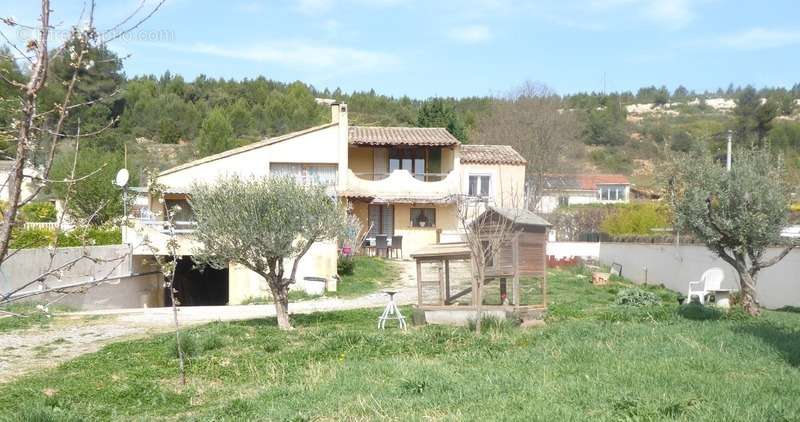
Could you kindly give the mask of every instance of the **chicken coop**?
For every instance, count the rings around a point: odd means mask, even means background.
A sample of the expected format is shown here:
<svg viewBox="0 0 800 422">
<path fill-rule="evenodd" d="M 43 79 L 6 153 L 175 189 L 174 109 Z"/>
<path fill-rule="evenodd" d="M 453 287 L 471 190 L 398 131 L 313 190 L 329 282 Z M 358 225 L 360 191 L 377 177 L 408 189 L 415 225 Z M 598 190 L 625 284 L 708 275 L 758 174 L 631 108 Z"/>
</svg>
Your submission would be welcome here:
<svg viewBox="0 0 800 422">
<path fill-rule="evenodd" d="M 462 324 L 475 317 L 478 305 L 478 287 L 482 287 L 480 306 L 483 315 L 505 317 L 512 313 L 524 315 L 534 312 L 539 314 L 547 308 L 547 269 L 546 250 L 547 234 L 550 224 L 538 215 L 526 210 L 490 207 L 477 219 L 487 224 L 483 227 L 470 227 L 479 240 L 489 242 L 492 236 L 498 236 L 493 224 L 504 224 L 506 228 L 502 240 L 486 260 L 483 281 L 474 276 L 473 248 L 469 242 L 433 244 L 410 255 L 416 262 L 418 301 L 416 308 L 424 313 L 426 322 Z"/>
</svg>

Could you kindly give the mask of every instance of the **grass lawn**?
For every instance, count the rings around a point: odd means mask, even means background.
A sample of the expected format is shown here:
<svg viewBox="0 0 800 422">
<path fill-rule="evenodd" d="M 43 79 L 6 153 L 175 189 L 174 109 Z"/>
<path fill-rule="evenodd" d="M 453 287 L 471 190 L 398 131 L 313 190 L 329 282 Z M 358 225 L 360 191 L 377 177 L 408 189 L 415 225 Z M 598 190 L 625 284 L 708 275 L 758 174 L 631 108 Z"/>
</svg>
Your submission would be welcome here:
<svg viewBox="0 0 800 422">
<path fill-rule="evenodd" d="M 353 273 L 349 275 L 342 275 L 337 287 L 337 291 L 334 295 L 340 297 L 354 297 L 368 294 L 376 291 L 394 281 L 395 281 L 397 273 L 396 268 L 396 263 L 379 257 L 361 256 L 353 256 L 354 264 Z"/>
<path fill-rule="evenodd" d="M 597 288 L 572 273 L 555 270 L 549 279 L 553 304 L 547 327 L 525 331 L 507 324 L 491 324 L 480 338 L 465 329 L 431 326 L 400 332 L 394 329 L 381 332 L 374 328 L 379 309 L 293 316 L 296 331 L 279 332 L 273 319 L 211 324 L 187 330 L 188 346 L 193 355 L 188 364 L 188 386 L 179 387 L 173 339 L 170 335 L 112 344 L 97 352 L 0 387 L 0 420 L 147 420 L 164 418 L 174 420 L 561 420 L 800 420 L 800 313 L 768 312 L 758 319 L 691 307 L 678 309 L 673 294 L 654 287 L 647 288 L 664 298 L 663 305 L 633 309 L 612 304 L 623 283 Z"/>
<path fill-rule="evenodd" d="M 37 303 L 27 302 L 17 302 L 6 306 L 0 307 L 0 310 L 10 312 L 16 314 L 25 315 L 25 317 L 5 317 L 0 311 L 0 332 L 10 331 L 37 326 L 40 327 L 45 327 L 50 324 L 51 318 L 41 311 L 36 308 Z M 60 305 L 52 305 L 48 310 L 53 313 L 72 311 L 72 308 Z"/>
</svg>

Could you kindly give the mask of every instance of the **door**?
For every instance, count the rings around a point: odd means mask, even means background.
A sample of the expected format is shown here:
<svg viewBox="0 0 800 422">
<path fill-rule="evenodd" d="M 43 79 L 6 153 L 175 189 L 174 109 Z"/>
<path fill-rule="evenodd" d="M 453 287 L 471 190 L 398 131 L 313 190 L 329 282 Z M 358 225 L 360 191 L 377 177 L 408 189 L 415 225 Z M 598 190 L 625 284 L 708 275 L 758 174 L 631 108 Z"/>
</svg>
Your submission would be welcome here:
<svg viewBox="0 0 800 422">
<path fill-rule="evenodd" d="M 394 212 L 393 205 L 388 205 L 370 204 L 368 207 L 368 212 L 370 228 L 369 237 L 374 238 L 377 234 L 391 236 L 394 234 Z"/>
</svg>

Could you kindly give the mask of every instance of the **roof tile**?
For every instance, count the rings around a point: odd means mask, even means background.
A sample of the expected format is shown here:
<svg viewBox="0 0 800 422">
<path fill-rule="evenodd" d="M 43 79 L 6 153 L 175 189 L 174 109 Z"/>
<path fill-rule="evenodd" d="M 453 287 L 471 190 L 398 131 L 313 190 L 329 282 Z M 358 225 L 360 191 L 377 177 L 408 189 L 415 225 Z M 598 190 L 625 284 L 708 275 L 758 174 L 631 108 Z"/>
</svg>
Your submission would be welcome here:
<svg viewBox="0 0 800 422">
<path fill-rule="evenodd" d="M 516 151 L 511 146 L 505 145 L 464 145 L 461 150 L 461 163 L 470 164 L 495 164 L 518 165 L 523 165 L 528 162 Z"/>
<path fill-rule="evenodd" d="M 349 126 L 349 143 L 356 145 L 388 145 L 445 146 L 453 146 L 461 143 L 444 128 L 389 127 Z"/>
</svg>

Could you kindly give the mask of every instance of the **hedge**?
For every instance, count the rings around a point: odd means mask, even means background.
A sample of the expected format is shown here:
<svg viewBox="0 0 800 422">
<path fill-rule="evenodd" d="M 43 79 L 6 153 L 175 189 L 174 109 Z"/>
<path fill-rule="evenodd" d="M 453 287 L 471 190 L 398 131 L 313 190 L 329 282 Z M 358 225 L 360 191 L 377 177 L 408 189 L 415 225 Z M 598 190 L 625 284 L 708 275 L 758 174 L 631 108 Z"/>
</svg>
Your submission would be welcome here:
<svg viewBox="0 0 800 422">
<path fill-rule="evenodd" d="M 121 233 L 120 228 L 91 227 L 89 228 L 81 228 L 59 234 L 57 245 L 59 247 L 75 247 L 84 245 L 91 245 L 96 246 L 105 245 L 122 244 Z M 14 229 L 10 245 L 11 249 L 39 248 L 48 247 L 54 243 L 55 239 L 55 231 L 48 229 L 34 228 L 32 229 Z"/>
</svg>

